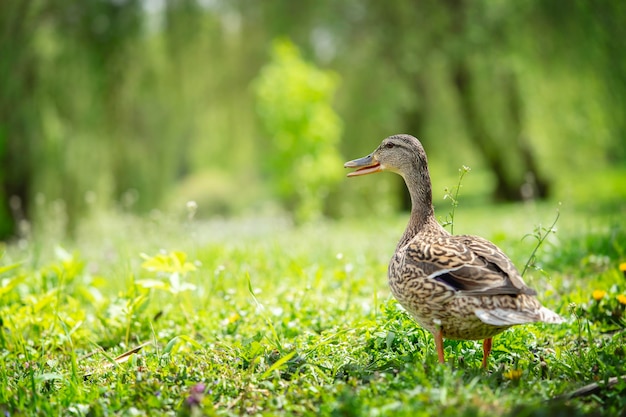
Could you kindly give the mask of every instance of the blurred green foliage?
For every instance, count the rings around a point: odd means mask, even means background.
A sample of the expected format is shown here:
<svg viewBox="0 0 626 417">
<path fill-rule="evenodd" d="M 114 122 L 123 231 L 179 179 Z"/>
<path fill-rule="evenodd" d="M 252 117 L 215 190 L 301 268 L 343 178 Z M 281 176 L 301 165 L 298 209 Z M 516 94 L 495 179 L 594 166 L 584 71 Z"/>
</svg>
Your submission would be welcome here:
<svg viewBox="0 0 626 417">
<path fill-rule="evenodd" d="M 254 84 L 258 111 L 266 131 L 270 138 L 270 144 L 264 154 L 265 168 L 279 197 L 293 207 L 298 220 L 303 221 L 319 217 L 322 213 L 325 198 L 328 194 L 330 186 L 341 178 L 342 161 L 337 150 L 342 128 L 340 119 L 330 105 L 337 86 L 338 78 L 334 73 L 320 70 L 303 60 L 298 50 L 292 42 L 285 40 L 279 40 L 274 43 L 271 62 L 262 69 Z"/>
<path fill-rule="evenodd" d="M 197 200 L 199 216 L 229 215 L 274 208 L 277 194 L 289 210 L 301 207 L 303 219 L 323 208 L 335 215 L 351 215 L 360 210 L 381 213 L 402 204 L 402 183 L 370 178 L 358 184 L 343 182 L 330 147 L 338 148 L 346 160 L 366 154 L 385 136 L 406 131 L 420 137 L 428 151 L 436 192 L 451 184 L 459 166 L 472 165 L 474 178 L 480 178 L 481 200 L 494 196 L 506 200 L 563 195 L 557 187 L 579 172 L 625 165 L 626 114 L 623 110 L 626 94 L 625 3 L 620 0 L 559 2 L 540 0 L 513 2 L 438 0 L 382 2 L 374 0 L 321 1 L 273 2 L 176 0 L 170 1 L 57 0 L 41 1 L 4 0 L 0 8 L 0 236 L 37 234 L 51 218 L 59 221 L 58 233 L 77 230 L 81 218 L 102 210 L 119 209 L 146 213 L 162 207 L 183 209 L 188 200 Z M 320 74 L 338 74 L 316 86 L 326 97 L 289 94 L 286 83 L 277 83 L 263 111 L 251 83 L 278 62 L 270 53 L 273 39 L 291 39 L 309 68 L 319 68 Z M 293 152 L 300 156 L 312 142 L 322 149 L 309 160 L 290 157 L 273 147 L 285 131 L 298 138 Z M 316 107 L 319 98 L 327 109 L 297 127 L 279 124 L 277 116 Z M 275 193 L 289 185 L 274 183 L 290 177 L 274 175 L 293 163 L 302 189 Z M 345 197 L 357 194 L 368 203 L 357 207 L 343 204 Z M 621 175 L 609 182 L 626 181 Z"/>
</svg>

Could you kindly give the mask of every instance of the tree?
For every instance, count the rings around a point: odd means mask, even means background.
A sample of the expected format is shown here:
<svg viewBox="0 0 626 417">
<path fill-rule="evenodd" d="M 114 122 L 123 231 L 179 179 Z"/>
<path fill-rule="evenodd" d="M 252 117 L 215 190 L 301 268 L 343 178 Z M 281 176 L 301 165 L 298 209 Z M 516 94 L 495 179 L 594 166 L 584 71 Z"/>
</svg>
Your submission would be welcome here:
<svg viewBox="0 0 626 417">
<path fill-rule="evenodd" d="M 303 60 L 294 44 L 284 39 L 274 42 L 271 62 L 263 68 L 254 84 L 258 112 L 269 139 L 269 145 L 264 155 L 266 159 L 266 169 L 278 195 L 295 214 L 298 221 L 304 221 L 319 217 L 322 213 L 325 197 L 329 191 L 329 186 L 341 178 L 341 159 L 336 151 L 341 134 L 341 121 L 330 105 L 339 79 L 334 73 L 321 70 Z"/>
<path fill-rule="evenodd" d="M 43 20 L 43 9 L 39 3 L 32 1 L 5 1 L 0 3 L 0 54 L 2 58 L 0 64 L 0 126 L 0 238 L 10 236 L 17 232 L 17 220 L 22 219 L 29 208 L 34 162 L 32 157 L 33 145 L 40 128 L 37 111 L 36 94 L 39 81 L 39 60 L 33 45 L 35 36 L 32 28 Z"/>
</svg>

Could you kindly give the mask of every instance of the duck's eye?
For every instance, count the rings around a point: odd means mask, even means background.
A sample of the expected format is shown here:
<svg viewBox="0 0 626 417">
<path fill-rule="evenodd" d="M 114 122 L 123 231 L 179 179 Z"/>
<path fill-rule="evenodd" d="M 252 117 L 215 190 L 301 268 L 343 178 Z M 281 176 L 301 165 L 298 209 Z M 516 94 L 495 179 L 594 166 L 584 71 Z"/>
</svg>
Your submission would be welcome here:
<svg viewBox="0 0 626 417">
<path fill-rule="evenodd" d="M 394 148 L 394 144 L 390 142 L 385 144 L 385 148 L 390 149 Z"/>
</svg>

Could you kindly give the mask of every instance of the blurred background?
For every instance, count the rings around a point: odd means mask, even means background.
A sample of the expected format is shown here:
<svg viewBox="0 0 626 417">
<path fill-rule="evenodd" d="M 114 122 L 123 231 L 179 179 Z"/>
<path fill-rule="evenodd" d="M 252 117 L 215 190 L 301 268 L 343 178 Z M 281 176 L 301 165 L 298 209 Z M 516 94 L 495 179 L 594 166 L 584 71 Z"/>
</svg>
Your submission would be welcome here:
<svg viewBox="0 0 626 417">
<path fill-rule="evenodd" d="M 442 197 L 444 187 L 455 185 L 461 165 L 472 166 L 463 191 L 469 204 L 549 199 L 596 206 L 598 210 L 624 210 L 626 184 L 626 2 L 619 0 L 594 1 L 414 0 L 379 1 L 373 0 L 272 0 L 2 0 L 0 8 L 0 239 L 34 234 L 49 221 L 59 224 L 58 233 L 69 237 L 84 218 L 105 210 L 144 214 L 158 210 L 185 213 L 191 209 L 198 218 L 287 214 L 299 223 L 316 219 L 391 213 L 408 205 L 400 178 L 346 180 L 342 162 L 369 154 L 385 136 L 409 132 L 422 140 L 429 155 L 436 199 Z"/>
</svg>

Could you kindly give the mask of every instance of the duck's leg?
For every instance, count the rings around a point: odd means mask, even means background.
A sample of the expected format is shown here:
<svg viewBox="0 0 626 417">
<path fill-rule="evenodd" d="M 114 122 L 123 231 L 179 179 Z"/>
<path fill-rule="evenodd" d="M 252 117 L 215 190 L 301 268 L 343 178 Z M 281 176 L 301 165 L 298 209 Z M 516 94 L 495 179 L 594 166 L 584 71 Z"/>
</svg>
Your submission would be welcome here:
<svg viewBox="0 0 626 417">
<path fill-rule="evenodd" d="M 492 349 L 492 338 L 488 338 L 483 340 L 483 356 L 482 367 L 486 369 L 487 369 L 488 365 L 488 358 Z"/>
<path fill-rule="evenodd" d="M 441 328 L 439 328 L 434 334 L 435 343 L 439 361 L 441 363 L 445 363 L 444 353 L 443 346 L 443 332 Z"/>
</svg>

